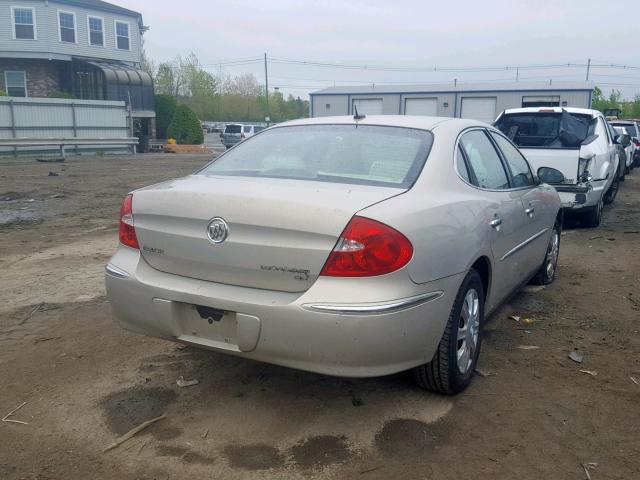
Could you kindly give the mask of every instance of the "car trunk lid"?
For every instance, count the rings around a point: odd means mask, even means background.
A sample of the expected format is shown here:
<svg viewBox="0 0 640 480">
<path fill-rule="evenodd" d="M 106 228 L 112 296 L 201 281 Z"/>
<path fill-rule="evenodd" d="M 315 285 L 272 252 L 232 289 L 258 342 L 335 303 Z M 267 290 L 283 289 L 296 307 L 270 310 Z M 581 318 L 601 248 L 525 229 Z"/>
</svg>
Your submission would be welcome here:
<svg viewBox="0 0 640 480">
<path fill-rule="evenodd" d="M 255 288 L 294 292 L 305 291 L 313 284 L 341 233 L 353 215 L 361 209 L 403 192 L 401 188 L 395 188 L 280 179 L 255 179 L 240 177 L 194 175 L 135 191 L 133 199 L 133 214 L 142 256 L 153 268 L 168 273 L 210 281 Z M 224 219 L 228 226 L 228 236 L 222 243 L 214 244 L 208 237 L 208 224 L 216 217 Z"/>
<path fill-rule="evenodd" d="M 580 149 L 557 149 L 535 148 L 522 148 L 521 146 L 520 150 L 526 157 L 533 171 L 537 172 L 540 167 L 550 167 L 559 170 L 565 176 L 565 183 L 572 184 L 578 183 L 577 181 L 580 153 Z"/>
</svg>

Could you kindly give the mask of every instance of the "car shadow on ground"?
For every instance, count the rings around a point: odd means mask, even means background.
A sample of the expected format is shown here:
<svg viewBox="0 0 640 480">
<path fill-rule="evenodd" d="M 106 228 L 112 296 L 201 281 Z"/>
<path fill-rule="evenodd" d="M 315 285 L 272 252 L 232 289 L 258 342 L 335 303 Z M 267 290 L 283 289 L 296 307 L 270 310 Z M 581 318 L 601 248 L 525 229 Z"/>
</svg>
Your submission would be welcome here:
<svg viewBox="0 0 640 480">
<path fill-rule="evenodd" d="M 150 428 L 149 432 L 155 439 L 157 456 L 174 456 L 193 463 L 208 464 L 222 460 L 234 468 L 253 470 L 293 467 L 304 471 L 339 464 L 371 448 L 382 454 L 393 455 L 396 451 L 416 452 L 435 443 L 443 434 L 437 422 L 448 413 L 454 403 L 451 398 L 425 392 L 415 385 L 410 373 L 365 379 L 338 378 L 295 370 L 190 347 L 170 346 L 165 353 L 143 358 L 137 369 L 140 382 L 106 396 L 100 403 L 105 425 L 112 433 L 120 435 L 150 419 L 166 413 L 167 419 Z M 198 381 L 197 385 L 180 388 L 175 381 L 179 378 Z M 204 436 L 209 440 L 197 448 L 193 448 L 193 438 Z"/>
</svg>

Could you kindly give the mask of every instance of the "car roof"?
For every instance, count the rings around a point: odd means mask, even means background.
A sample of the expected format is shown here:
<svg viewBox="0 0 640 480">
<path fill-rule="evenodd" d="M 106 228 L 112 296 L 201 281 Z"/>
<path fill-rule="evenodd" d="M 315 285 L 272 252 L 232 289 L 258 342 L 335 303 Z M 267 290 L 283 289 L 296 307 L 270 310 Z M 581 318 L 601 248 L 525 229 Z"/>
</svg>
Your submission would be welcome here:
<svg viewBox="0 0 640 480">
<path fill-rule="evenodd" d="M 445 123 L 449 126 L 457 126 L 462 129 L 473 126 L 491 126 L 483 122 L 472 120 L 455 118 L 423 116 L 399 115 L 367 115 L 363 118 L 356 121 L 353 116 L 339 116 L 317 117 L 307 118 L 289 121 L 278 124 L 275 128 L 290 126 L 307 125 L 351 124 L 366 125 L 401 127 L 428 130 L 432 130 L 438 126 Z"/>
<path fill-rule="evenodd" d="M 570 113 L 581 114 L 593 116 L 601 116 L 602 114 L 600 111 L 592 109 L 581 108 L 571 107 L 525 107 L 523 108 L 518 108 L 508 109 L 504 111 L 505 114 L 526 113 L 549 113 L 552 111 L 555 113 L 562 113 L 562 111 L 566 111 Z"/>
</svg>

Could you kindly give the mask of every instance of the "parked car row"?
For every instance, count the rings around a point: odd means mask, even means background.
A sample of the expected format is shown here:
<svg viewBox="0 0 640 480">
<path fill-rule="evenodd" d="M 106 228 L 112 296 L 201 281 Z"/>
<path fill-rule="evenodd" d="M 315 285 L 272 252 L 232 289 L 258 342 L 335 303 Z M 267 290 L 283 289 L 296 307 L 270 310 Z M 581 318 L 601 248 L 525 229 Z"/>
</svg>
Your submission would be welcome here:
<svg viewBox="0 0 640 480">
<path fill-rule="evenodd" d="M 225 125 L 224 123 L 216 122 L 202 121 L 204 122 L 201 122 L 204 133 L 221 133 L 224 131 Z"/>
<path fill-rule="evenodd" d="M 554 186 L 562 201 L 563 209 L 580 214 L 587 226 L 594 227 L 599 225 L 602 217 L 603 205 L 610 204 L 615 200 L 620 183 L 632 169 L 637 153 L 635 143 L 640 138 L 636 122 L 619 121 L 609 122 L 600 111 L 588 109 L 552 107 L 511 109 L 504 111 L 493 124 L 516 144 L 543 181 Z"/>
<path fill-rule="evenodd" d="M 236 123 L 232 124 L 227 124 L 221 136 L 222 142 L 227 149 L 265 129 L 265 126 L 257 125 Z"/>
</svg>

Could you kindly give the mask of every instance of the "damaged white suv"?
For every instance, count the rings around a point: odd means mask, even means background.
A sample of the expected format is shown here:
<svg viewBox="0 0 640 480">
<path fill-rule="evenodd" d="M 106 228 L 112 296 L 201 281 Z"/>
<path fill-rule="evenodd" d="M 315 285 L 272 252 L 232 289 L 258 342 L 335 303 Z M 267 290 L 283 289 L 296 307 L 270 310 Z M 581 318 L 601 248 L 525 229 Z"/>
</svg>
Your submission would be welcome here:
<svg viewBox="0 0 640 480">
<path fill-rule="evenodd" d="M 518 146 L 542 181 L 553 185 L 559 193 L 564 209 L 579 212 L 588 226 L 597 227 L 601 221 L 603 205 L 613 202 L 617 193 L 619 182 L 619 159 L 616 143 L 628 143 L 628 136 L 619 135 L 614 138 L 601 112 L 590 109 L 553 107 L 506 109 L 496 120 L 495 125 Z"/>
</svg>

